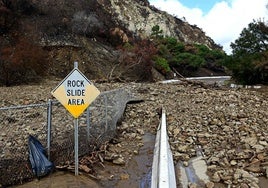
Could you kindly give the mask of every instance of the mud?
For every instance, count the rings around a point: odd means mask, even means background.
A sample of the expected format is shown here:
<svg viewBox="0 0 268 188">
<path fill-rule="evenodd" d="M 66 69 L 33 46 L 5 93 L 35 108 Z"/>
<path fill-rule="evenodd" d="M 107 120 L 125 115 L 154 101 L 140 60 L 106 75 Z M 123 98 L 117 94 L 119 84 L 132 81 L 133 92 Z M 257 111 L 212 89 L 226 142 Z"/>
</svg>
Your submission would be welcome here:
<svg viewBox="0 0 268 188">
<path fill-rule="evenodd" d="M 82 175 L 78 176 L 75 176 L 74 173 L 68 172 L 58 171 L 45 177 L 41 179 L 40 180 L 36 179 L 31 182 L 23 184 L 24 185 L 14 186 L 14 188 L 65 188 L 69 187 L 76 188 L 87 188 L 92 187 L 96 188 L 100 187 L 97 182 L 87 177 Z"/>
<path fill-rule="evenodd" d="M 124 188 L 128 187 L 135 188 L 144 188 L 149 187 L 150 183 L 150 172 L 152 164 L 155 135 L 150 133 L 146 133 L 142 136 L 144 145 L 140 148 L 139 153 L 130 160 L 127 165 L 123 166 L 115 165 L 111 163 L 107 162 L 104 163 L 105 167 L 97 173 L 101 176 L 101 180 L 96 180 L 91 178 L 87 175 L 81 173 L 79 176 L 75 176 L 74 173 L 68 172 L 59 171 L 51 174 L 39 180 L 37 179 L 31 182 L 18 186 L 14 186 L 14 188 L 39 188 L 58 188 L 60 187 L 65 188 L 69 187 L 76 188 L 86 188 L 90 187 L 99 188 L 111 188 L 109 187 L 118 188 Z"/>
<path fill-rule="evenodd" d="M 147 187 L 150 183 L 150 179 L 148 176 L 150 175 L 150 171 L 152 166 L 153 154 L 155 138 L 155 135 L 154 135 L 150 133 L 146 133 L 143 137 L 143 141 L 144 145 L 140 148 L 139 153 L 139 154 L 133 157 L 126 166 L 122 167 L 106 163 L 105 168 L 102 173 L 103 176 L 110 176 L 110 180 L 100 182 L 101 187 L 108 188 L 112 187 L 117 188 L 124 188 L 128 187 L 135 188 L 143 188 Z M 113 174 L 116 173 L 115 175 Z"/>
</svg>

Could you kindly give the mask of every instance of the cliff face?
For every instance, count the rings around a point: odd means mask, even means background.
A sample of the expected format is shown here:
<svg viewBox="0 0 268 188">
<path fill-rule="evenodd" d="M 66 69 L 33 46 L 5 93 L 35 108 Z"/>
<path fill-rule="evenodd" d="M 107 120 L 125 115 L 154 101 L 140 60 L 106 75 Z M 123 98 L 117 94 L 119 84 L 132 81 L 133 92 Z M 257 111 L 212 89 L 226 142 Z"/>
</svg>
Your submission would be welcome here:
<svg viewBox="0 0 268 188">
<path fill-rule="evenodd" d="M 209 47 L 214 49 L 219 48 L 210 37 L 206 36 L 204 32 L 199 28 L 169 14 L 165 12 L 161 11 L 150 5 L 147 0 L 123 0 L 125 1 L 117 0 L 97 0 L 98 4 L 110 15 L 113 20 L 113 22 L 122 27 L 123 26 L 128 30 L 137 35 L 143 38 L 149 37 L 152 32 L 152 26 L 158 25 L 163 31 L 163 35 L 175 37 L 182 42 L 189 43 L 195 43 L 204 44 Z"/>
<path fill-rule="evenodd" d="M 74 2 L 69 0 L 59 0 L 57 1 L 47 0 L 42 2 L 37 2 L 33 1 L 35 7 L 41 12 L 41 16 L 38 17 L 39 21 L 37 24 L 44 34 L 44 36 L 64 36 L 76 34 L 83 35 L 92 38 L 100 36 L 109 35 L 111 30 L 118 28 L 124 32 L 129 38 L 136 37 L 146 38 L 151 35 L 153 26 L 158 25 L 163 31 L 164 36 L 170 36 L 175 37 L 182 42 L 189 43 L 195 43 L 204 44 L 209 47 L 214 49 L 220 47 L 214 43 L 215 42 L 199 28 L 169 14 L 159 10 L 149 4 L 148 0 L 90 0 L 86 1 L 82 0 L 78 0 Z"/>
<path fill-rule="evenodd" d="M 5 44 L 11 46 L 14 41 L 18 40 L 22 37 L 40 44 L 48 53 L 47 57 L 50 64 L 48 70 L 48 74 L 63 77 L 72 69 L 74 61 L 81 62 L 79 68 L 92 79 L 105 79 L 118 76 L 119 75 L 134 76 L 132 80 L 139 80 L 139 77 L 144 74 L 132 68 L 121 66 L 128 61 L 125 54 L 115 48 L 118 43 L 118 36 L 122 42 L 134 42 L 138 39 L 146 39 L 151 35 L 153 26 L 158 25 L 165 36 L 172 36 L 185 43 L 196 43 L 203 44 L 213 49 L 221 49 L 218 45 L 199 28 L 172 16 L 151 6 L 147 0 L 75 0 L 46 0 L 42 1 L 32 0 L 24 0 L 22 4 L 17 1 L 8 0 L 0 2 L 0 40 L 2 41 L 0 45 L 0 50 L 5 47 Z M 133 55 L 130 55 L 133 61 Z"/>
</svg>

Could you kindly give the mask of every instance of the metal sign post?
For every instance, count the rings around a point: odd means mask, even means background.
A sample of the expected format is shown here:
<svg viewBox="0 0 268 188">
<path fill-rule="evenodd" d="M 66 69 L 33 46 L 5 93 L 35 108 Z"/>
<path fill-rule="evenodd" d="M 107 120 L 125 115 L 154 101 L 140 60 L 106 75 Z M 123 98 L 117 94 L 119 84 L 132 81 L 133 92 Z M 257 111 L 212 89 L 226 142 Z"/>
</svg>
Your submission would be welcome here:
<svg viewBox="0 0 268 188">
<path fill-rule="evenodd" d="M 79 163 L 78 158 L 78 117 L 88 108 L 89 104 L 95 100 L 100 93 L 100 92 L 78 69 L 78 63 L 74 61 L 74 68 L 58 86 L 51 92 L 54 97 L 58 99 L 65 108 L 72 114 L 75 119 L 74 120 L 74 130 L 75 148 L 74 146 L 75 154 L 75 175 L 78 175 L 78 167 Z"/>
<path fill-rule="evenodd" d="M 79 153 L 78 155 L 79 149 L 78 151 L 79 145 L 78 130 L 78 118 L 75 118 L 74 121 L 74 139 L 75 145 L 74 143 L 75 159 L 75 174 L 76 176 L 79 175 Z M 78 62 L 74 62 L 74 68 L 77 69 L 78 69 Z"/>
<path fill-rule="evenodd" d="M 75 118 L 74 121 L 74 138 L 75 142 L 74 146 L 75 154 L 75 175 L 78 175 L 79 173 L 78 168 L 79 164 L 78 153 L 78 141 L 79 143 L 78 138 L 78 118 Z"/>
</svg>

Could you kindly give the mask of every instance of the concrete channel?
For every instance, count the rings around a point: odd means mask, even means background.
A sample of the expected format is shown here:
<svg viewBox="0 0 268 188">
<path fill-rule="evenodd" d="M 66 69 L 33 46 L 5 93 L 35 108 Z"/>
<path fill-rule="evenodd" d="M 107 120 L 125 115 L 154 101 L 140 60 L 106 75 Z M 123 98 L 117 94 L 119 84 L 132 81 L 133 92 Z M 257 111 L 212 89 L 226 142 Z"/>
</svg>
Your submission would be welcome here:
<svg viewBox="0 0 268 188">
<path fill-rule="evenodd" d="M 198 187 L 206 187 L 206 185 L 209 181 L 209 177 L 207 175 L 207 166 L 202 153 L 201 148 L 197 148 L 197 156 L 189 161 L 187 166 L 180 163 L 176 165 L 176 169 L 174 166 L 174 163 L 169 143 L 169 139 L 167 134 L 166 121 L 166 114 L 165 109 L 162 108 L 161 122 L 157 131 L 155 142 L 154 156 L 153 160 L 151 182 L 151 188 L 174 188 L 178 187 L 183 188 L 188 188 L 190 184 L 194 184 Z"/>
<path fill-rule="evenodd" d="M 163 187 L 168 188 L 175 188 L 176 186 L 176 179 L 174 165 L 172 154 L 168 140 L 168 137 L 166 129 L 166 116 L 165 109 L 162 108 L 162 111 L 161 122 L 158 129 L 155 144 L 153 163 L 152 169 L 151 188 L 159 188 Z"/>
</svg>

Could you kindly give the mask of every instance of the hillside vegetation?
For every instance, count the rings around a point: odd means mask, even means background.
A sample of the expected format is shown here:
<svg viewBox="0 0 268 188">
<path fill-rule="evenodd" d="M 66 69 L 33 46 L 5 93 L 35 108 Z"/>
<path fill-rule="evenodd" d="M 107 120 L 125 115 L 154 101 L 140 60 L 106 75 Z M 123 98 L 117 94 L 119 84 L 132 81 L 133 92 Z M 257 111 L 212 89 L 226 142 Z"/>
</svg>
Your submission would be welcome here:
<svg viewBox="0 0 268 188">
<path fill-rule="evenodd" d="M 239 63 L 237 56 L 228 56 L 222 51 L 222 47 L 218 45 L 199 28 L 157 9 L 149 4 L 148 0 L 127 0 L 119 3 L 115 0 L 97 0 L 79 1 L 64 0 L 54 1 L 50 0 L 38 2 L 34 0 L 0 0 L 0 84 L 6 86 L 39 81 L 48 76 L 63 78 L 72 70 L 74 61 L 79 61 L 79 68 L 91 79 L 106 81 L 153 81 L 168 78 L 173 78 L 175 72 L 177 76 L 197 76 L 222 75 L 226 74 L 226 66 L 230 70 L 227 74 L 233 74 L 236 78 L 241 77 L 240 68 L 244 66 Z M 266 59 L 265 51 L 259 60 L 258 66 L 263 67 L 262 63 Z M 263 82 L 267 79 L 264 74 L 265 79 L 257 80 Z"/>
</svg>

